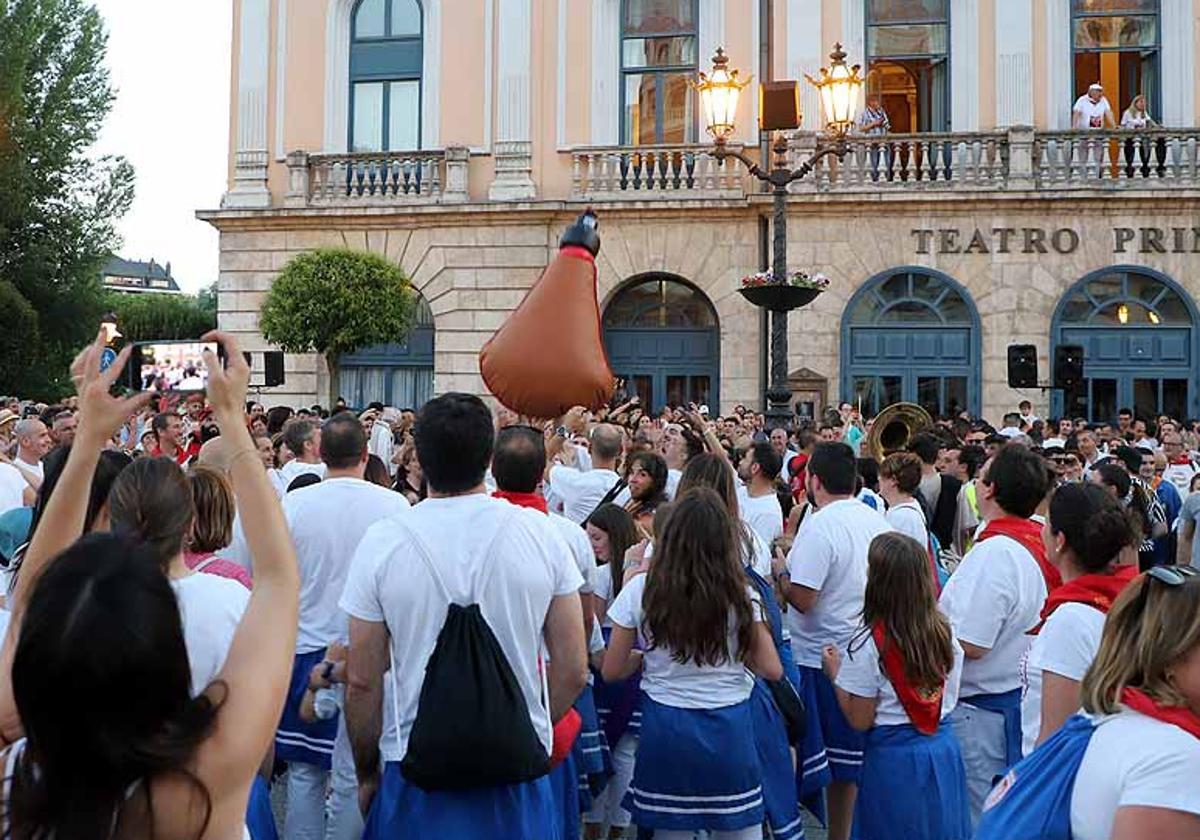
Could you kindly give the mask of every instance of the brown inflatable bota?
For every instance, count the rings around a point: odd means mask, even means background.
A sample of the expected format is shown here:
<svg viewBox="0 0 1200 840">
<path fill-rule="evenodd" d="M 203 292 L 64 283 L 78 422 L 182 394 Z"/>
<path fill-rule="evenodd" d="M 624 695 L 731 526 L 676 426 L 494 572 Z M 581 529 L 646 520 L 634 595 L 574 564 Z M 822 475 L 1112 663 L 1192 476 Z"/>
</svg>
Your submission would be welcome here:
<svg viewBox="0 0 1200 840">
<path fill-rule="evenodd" d="M 595 256 L 599 249 L 596 217 L 589 209 L 568 229 L 561 240 L 560 250 L 514 312 L 484 346 L 480 354 L 480 368 L 485 384 L 503 405 L 524 416 L 546 419 L 558 417 L 577 404 L 596 410 L 609 402 L 615 381 L 603 345 L 597 296 Z"/>
</svg>

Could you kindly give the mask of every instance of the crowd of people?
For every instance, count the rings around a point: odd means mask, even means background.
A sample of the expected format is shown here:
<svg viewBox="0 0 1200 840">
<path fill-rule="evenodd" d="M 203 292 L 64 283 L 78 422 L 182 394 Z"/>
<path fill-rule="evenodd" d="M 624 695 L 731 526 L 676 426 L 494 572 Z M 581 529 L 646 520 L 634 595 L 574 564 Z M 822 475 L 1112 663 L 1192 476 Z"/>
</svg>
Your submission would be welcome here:
<svg viewBox="0 0 1200 840">
<path fill-rule="evenodd" d="M 114 396 L 111 385 L 125 358 L 100 371 L 103 336 L 75 360 L 76 397 L 50 406 L 0 398 L 0 553 L 6 578 L 0 684 L 5 837 L 350 838 L 799 838 L 814 819 L 836 840 L 1068 837 L 1087 840 L 1200 837 L 1200 684 L 1200 584 L 1193 568 L 1200 504 L 1196 424 L 1120 411 L 1110 424 L 1071 417 L 1042 422 L 1025 402 L 995 426 L 971 417 L 938 418 L 889 452 L 851 403 L 788 429 L 741 405 L 722 415 L 694 404 L 653 411 L 621 392 L 609 407 L 536 422 L 463 393 L 438 396 L 417 411 L 382 406 L 291 409 L 247 400 L 248 369 L 233 339 L 215 332 L 228 366 L 209 354 L 206 394 Z M 270 788 L 286 788 L 286 816 L 276 826 Z"/>
</svg>

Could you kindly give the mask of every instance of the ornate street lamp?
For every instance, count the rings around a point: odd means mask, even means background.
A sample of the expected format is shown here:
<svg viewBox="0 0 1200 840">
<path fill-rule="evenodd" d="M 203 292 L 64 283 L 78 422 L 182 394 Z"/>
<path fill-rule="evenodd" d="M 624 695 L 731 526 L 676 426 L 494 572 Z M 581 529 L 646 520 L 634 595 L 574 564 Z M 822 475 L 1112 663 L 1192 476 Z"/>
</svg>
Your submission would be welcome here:
<svg viewBox="0 0 1200 840">
<path fill-rule="evenodd" d="M 789 184 L 808 175 L 822 158 L 832 154 L 841 159 L 847 151 L 846 135 L 854 124 L 864 81 L 859 65 L 847 66 L 841 44 L 835 44 L 830 66 L 821 68 L 819 78 L 805 77 L 818 89 L 826 123 L 826 132 L 831 142 L 821 146 L 796 171 L 789 168 L 787 159 L 788 141 L 782 132 L 777 132 L 772 145 L 773 155 L 771 169 L 767 172 L 742 152 L 729 149 L 727 143 L 735 129 L 735 113 L 740 92 L 751 80 L 739 81 L 738 70 L 728 70 L 728 58 L 719 47 L 714 57 L 711 76 L 701 73 L 697 85 L 707 129 L 714 141 L 713 155 L 719 162 L 730 156 L 744 163 L 752 176 L 771 185 L 773 198 L 773 228 L 772 293 L 764 292 L 764 286 L 740 290 L 749 301 L 771 311 L 771 350 L 770 385 L 766 394 L 768 428 L 784 426 L 790 421 L 790 392 L 787 386 L 787 312 L 811 302 L 815 295 L 810 288 L 787 286 L 787 262 L 786 201 Z"/>
</svg>

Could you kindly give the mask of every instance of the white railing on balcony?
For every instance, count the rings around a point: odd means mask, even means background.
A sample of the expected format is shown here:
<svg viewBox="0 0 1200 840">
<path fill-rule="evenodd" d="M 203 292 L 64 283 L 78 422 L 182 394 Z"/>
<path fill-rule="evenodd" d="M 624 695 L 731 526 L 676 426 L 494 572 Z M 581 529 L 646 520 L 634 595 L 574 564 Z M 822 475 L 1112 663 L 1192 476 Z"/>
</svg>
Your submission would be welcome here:
<svg viewBox="0 0 1200 840">
<path fill-rule="evenodd" d="M 289 185 L 286 202 L 290 206 L 352 206 L 433 203 L 465 201 L 467 197 L 466 182 L 468 149 L 455 147 L 440 151 L 385 152 L 329 155 L 310 155 L 304 152 L 288 154 Z"/>
<path fill-rule="evenodd" d="M 847 140 L 848 150 L 842 160 L 828 155 L 819 161 L 808 179 L 812 183 L 796 182 L 795 191 L 856 192 L 934 190 L 979 190 L 1000 189 L 1005 185 L 1008 166 L 1007 139 L 1005 133 L 930 133 L 871 137 L 853 136 Z M 816 140 L 810 135 L 793 141 L 790 149 L 793 169 L 797 167 L 816 149 Z"/>
<path fill-rule="evenodd" d="M 1049 132 L 1036 132 L 1033 148 L 1033 166 L 1037 186 L 1043 189 L 1076 188 L 1150 188 L 1167 185 L 1184 187 L 1193 186 L 1200 180 L 1200 130 L 1124 130 Z"/>
<path fill-rule="evenodd" d="M 732 158 L 719 163 L 711 154 L 711 146 L 695 144 L 650 146 L 585 148 L 572 150 L 572 179 L 571 198 L 575 200 L 639 200 L 705 198 L 740 198 L 744 196 L 747 173 L 743 165 Z"/>
</svg>

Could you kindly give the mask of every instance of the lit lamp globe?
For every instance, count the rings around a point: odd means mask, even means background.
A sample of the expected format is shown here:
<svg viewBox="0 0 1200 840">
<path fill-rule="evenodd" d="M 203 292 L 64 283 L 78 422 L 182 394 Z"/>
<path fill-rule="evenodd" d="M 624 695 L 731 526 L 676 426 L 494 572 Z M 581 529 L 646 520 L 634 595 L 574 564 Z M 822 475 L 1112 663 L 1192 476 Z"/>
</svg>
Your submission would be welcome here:
<svg viewBox="0 0 1200 840">
<path fill-rule="evenodd" d="M 830 57 L 832 62 L 828 68 L 822 67 L 816 79 L 806 74 L 806 79 L 818 90 L 828 130 L 833 134 L 843 137 L 853 126 L 857 116 L 864 80 L 860 75 L 861 65 L 848 66 L 845 62 L 846 55 L 840 43 L 836 43 Z"/>
<path fill-rule="evenodd" d="M 706 128 L 718 146 L 724 145 L 735 130 L 735 118 L 738 100 L 742 89 L 750 83 L 752 77 L 740 82 L 738 70 L 728 70 L 728 59 L 722 48 L 718 48 L 713 58 L 713 65 L 711 75 L 700 72 L 699 81 L 695 86 L 699 93 Z"/>
</svg>

